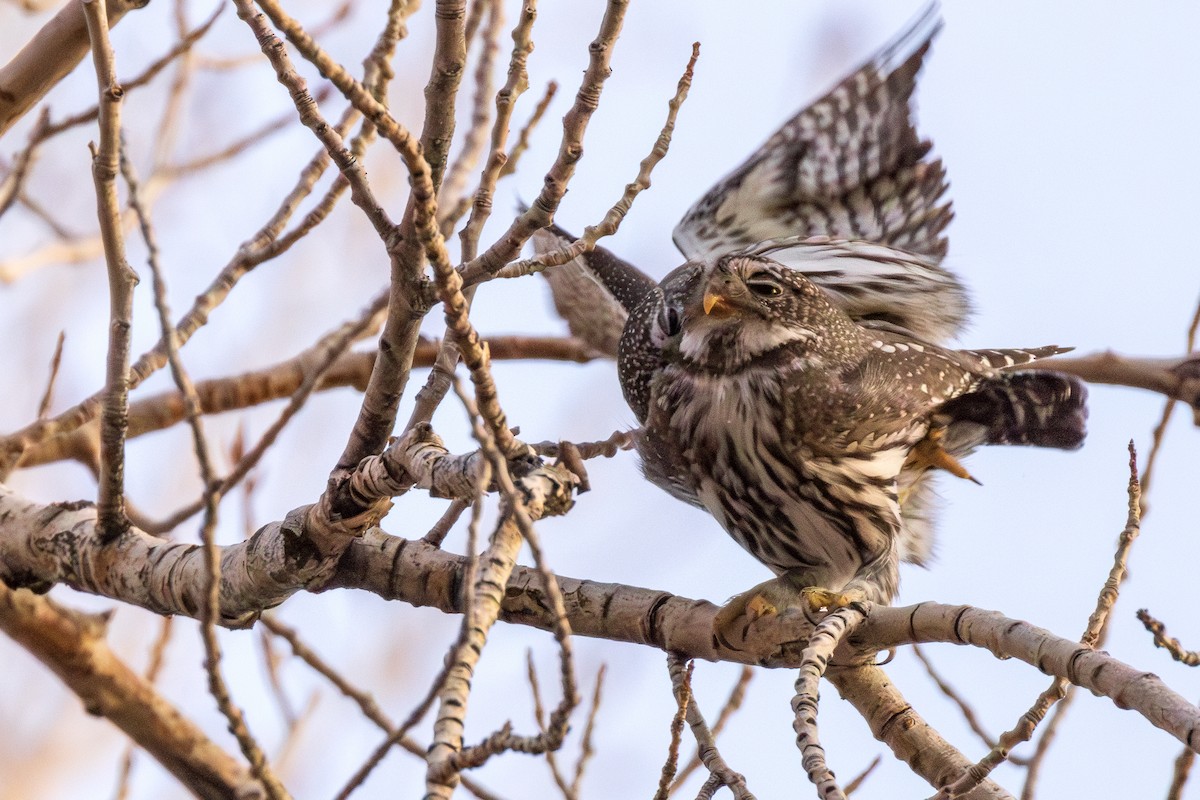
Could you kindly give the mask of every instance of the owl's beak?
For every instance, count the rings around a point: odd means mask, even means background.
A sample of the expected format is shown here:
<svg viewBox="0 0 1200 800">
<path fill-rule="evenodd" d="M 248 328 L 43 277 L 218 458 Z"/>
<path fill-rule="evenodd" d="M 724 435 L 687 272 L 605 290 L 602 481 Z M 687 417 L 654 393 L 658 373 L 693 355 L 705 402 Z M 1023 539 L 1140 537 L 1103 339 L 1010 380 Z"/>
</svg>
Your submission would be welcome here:
<svg viewBox="0 0 1200 800">
<path fill-rule="evenodd" d="M 733 306 L 725 296 L 710 289 L 706 289 L 703 299 L 703 306 L 705 314 L 717 318 L 724 318 L 732 315 L 734 311 Z"/>
</svg>

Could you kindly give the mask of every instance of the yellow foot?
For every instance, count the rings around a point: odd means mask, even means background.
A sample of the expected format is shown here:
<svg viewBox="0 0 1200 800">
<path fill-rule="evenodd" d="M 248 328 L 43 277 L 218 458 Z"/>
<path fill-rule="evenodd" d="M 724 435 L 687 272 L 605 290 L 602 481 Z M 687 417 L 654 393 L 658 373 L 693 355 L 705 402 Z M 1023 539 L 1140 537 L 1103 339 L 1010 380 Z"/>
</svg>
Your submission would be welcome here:
<svg viewBox="0 0 1200 800">
<path fill-rule="evenodd" d="M 819 587 L 807 587 L 801 590 L 802 595 L 812 611 L 818 611 L 824 608 L 832 611 L 849 605 L 857 599 L 848 593 L 837 592 Z"/>
<path fill-rule="evenodd" d="M 777 615 L 779 611 L 778 606 L 760 591 L 761 586 L 732 598 L 718 611 L 713 624 L 713 636 L 715 644 L 731 649 L 740 649 L 731 643 L 745 640 L 752 624 L 763 617 Z"/>
<path fill-rule="evenodd" d="M 861 591 L 853 589 L 842 593 L 821 587 L 797 585 L 797 581 L 804 578 L 786 574 L 761 584 L 732 598 L 718 611 L 713 624 L 713 639 L 716 646 L 737 650 L 742 648 L 736 643 L 745 643 L 750 635 L 751 627 L 761 619 L 778 615 L 794 607 L 801 606 L 813 613 L 824 608 L 830 611 L 847 606 L 865 599 Z"/>
<path fill-rule="evenodd" d="M 931 427 L 924 438 L 916 444 L 909 454 L 905 462 L 905 468 L 938 468 L 949 472 L 957 477 L 969 480 L 977 484 L 981 485 L 979 481 L 973 477 L 959 461 L 942 447 L 941 440 L 944 436 L 945 429 L 941 427 Z"/>
</svg>

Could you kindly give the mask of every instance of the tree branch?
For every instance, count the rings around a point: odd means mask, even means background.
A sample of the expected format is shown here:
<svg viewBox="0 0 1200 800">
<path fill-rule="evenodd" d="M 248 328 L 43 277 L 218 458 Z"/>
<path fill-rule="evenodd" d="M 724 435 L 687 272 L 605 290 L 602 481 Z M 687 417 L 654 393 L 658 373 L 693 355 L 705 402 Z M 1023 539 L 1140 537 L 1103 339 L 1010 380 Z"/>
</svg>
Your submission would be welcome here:
<svg viewBox="0 0 1200 800">
<path fill-rule="evenodd" d="M 49 599 L 0 584 L 0 629 L 42 661 L 78 696 L 89 713 L 106 718 L 138 744 L 195 795 L 206 800 L 252 800 L 263 797 L 262 790 L 240 763 L 210 740 L 205 733 L 115 655 L 104 640 L 106 618 L 91 616 L 64 609 Z"/>
<path fill-rule="evenodd" d="M 54 86 L 75 68 L 90 50 L 90 40 L 82 3 L 69 0 L 62 8 L 0 71 L 0 137 Z M 150 0 L 113 0 L 107 5 L 106 26 L 110 27 L 116 24 L 128 11 L 144 7 Z"/>
<path fill-rule="evenodd" d="M 1177 358 L 1149 358 L 1124 356 L 1111 350 L 1080 357 L 1056 357 L 1025 365 L 1021 369 L 1050 370 L 1071 374 L 1091 383 L 1124 386 L 1149 390 L 1186 403 L 1192 408 L 1196 425 L 1200 426 L 1200 354 L 1193 354 Z"/>
</svg>

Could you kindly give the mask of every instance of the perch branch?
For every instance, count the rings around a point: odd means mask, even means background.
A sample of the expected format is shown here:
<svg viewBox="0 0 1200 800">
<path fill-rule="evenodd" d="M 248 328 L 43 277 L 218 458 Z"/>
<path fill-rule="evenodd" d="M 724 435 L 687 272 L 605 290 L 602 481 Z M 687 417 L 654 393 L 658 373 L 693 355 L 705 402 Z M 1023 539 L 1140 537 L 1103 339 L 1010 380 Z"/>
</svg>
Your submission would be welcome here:
<svg viewBox="0 0 1200 800">
<path fill-rule="evenodd" d="M 285 523 L 267 525 L 248 541 L 222 550 L 224 624 L 244 624 L 301 588 L 358 588 L 388 598 L 462 614 L 460 586 L 466 559 L 415 541 L 400 539 L 373 528 L 346 543 L 332 564 L 321 559 L 323 539 L 303 531 L 303 508 Z M 870 608 L 867 622 L 849 639 L 849 646 L 869 653 L 918 641 L 966 644 L 1029 663 L 1047 674 L 1068 676 L 1073 683 L 1133 710 L 1193 749 L 1200 747 L 1200 709 L 1168 688 L 1156 676 L 1024 622 L 970 607 L 924 604 L 903 608 Z M 86 505 L 44 506 L 25 500 L 8 489 L 0 489 L 0 516 L 6 517 L 8 535 L 0 541 L 0 580 L 45 588 L 59 582 L 166 613 L 195 614 L 198 605 L 171 591 L 196 579 L 187 547 L 135 534 L 141 544 L 96 561 L 94 510 Z M 774 643 L 769 648 L 729 651 L 714 647 L 711 634 L 715 605 L 656 591 L 558 577 L 573 633 L 646 645 L 696 658 L 789 667 L 799 663 L 794 643 L 806 641 L 808 628 L 802 615 L 786 612 L 765 627 Z M 935 787 L 955 779 L 969 761 L 947 762 L 936 755 L 946 750 L 901 698 L 886 706 L 857 694 L 865 685 L 876 699 L 887 678 L 873 667 L 830 668 L 828 677 L 870 721 L 875 734 L 899 752 Z M 555 622 L 544 605 L 542 579 L 536 570 L 515 566 L 504 593 L 502 619 L 549 630 Z M 154 565 L 140 580 L 122 580 L 119 564 Z"/>
</svg>

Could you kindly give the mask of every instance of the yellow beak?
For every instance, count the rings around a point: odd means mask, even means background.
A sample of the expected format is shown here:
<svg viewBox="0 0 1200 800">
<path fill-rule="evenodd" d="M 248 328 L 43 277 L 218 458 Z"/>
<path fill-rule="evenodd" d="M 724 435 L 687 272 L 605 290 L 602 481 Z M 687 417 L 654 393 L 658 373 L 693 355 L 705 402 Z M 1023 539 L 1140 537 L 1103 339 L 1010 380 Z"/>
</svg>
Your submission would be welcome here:
<svg viewBox="0 0 1200 800">
<path fill-rule="evenodd" d="M 703 307 L 706 315 L 720 317 L 729 316 L 733 309 L 725 297 L 709 289 L 705 293 L 703 300 Z"/>
</svg>

